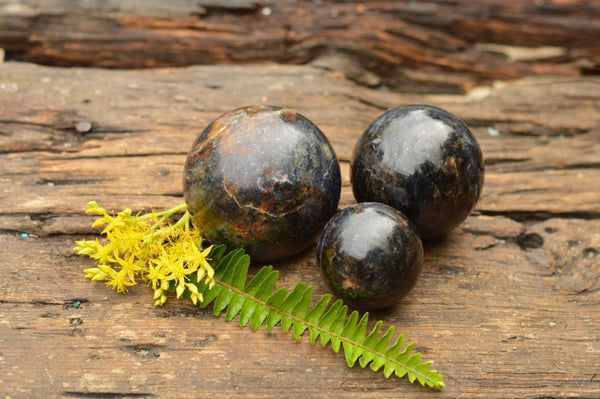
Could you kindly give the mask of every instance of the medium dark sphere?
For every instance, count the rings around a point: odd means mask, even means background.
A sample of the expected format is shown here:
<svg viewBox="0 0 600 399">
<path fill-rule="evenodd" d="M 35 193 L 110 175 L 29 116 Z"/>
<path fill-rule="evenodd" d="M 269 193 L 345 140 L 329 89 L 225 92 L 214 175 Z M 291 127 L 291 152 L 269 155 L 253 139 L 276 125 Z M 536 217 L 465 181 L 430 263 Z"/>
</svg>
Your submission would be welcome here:
<svg viewBox="0 0 600 399">
<path fill-rule="evenodd" d="M 323 276 L 329 288 L 339 297 L 355 308 L 366 310 L 382 309 L 397 304 L 414 286 L 422 270 L 423 256 L 423 247 L 417 231 L 409 220 L 396 209 L 380 203 L 359 203 L 344 209 L 336 214 L 326 225 L 319 240 L 317 250 L 317 259 Z"/>
<path fill-rule="evenodd" d="M 336 213 L 341 189 L 340 168 L 334 151 L 324 134 L 306 117 L 287 109 L 270 106 L 252 106 L 234 110 L 217 118 L 198 136 L 186 160 L 184 174 L 184 196 L 195 225 L 211 243 L 225 244 L 231 249 L 243 247 L 253 260 L 268 262 L 297 254 L 315 242 L 323 226 Z"/>
<path fill-rule="evenodd" d="M 389 110 L 375 120 L 365 132 L 355 146 L 351 161 L 351 180 L 354 196 L 358 202 L 380 202 L 390 205 L 404 213 L 415 225 L 423 240 L 444 235 L 462 223 L 475 206 L 480 196 L 484 179 L 484 167 L 481 149 L 467 126 L 453 115 L 439 108 L 422 105 L 412 105 Z"/>
</svg>

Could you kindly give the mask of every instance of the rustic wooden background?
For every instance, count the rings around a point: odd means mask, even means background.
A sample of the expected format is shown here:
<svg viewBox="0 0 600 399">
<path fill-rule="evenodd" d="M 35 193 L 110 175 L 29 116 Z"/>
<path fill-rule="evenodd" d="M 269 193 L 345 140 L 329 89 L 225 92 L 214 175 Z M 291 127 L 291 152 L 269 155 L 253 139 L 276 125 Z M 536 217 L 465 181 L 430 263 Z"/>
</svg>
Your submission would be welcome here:
<svg viewBox="0 0 600 399">
<path fill-rule="evenodd" d="M 423 1 L 280 0 L 273 2 L 254 0 L 127 0 L 80 1 L 60 0 L 0 0 L 0 45 L 13 59 L 64 66 L 98 66 L 115 68 L 166 67 L 202 64 L 248 64 L 268 60 L 281 63 L 313 63 L 321 68 L 342 72 L 351 79 L 367 86 L 384 85 L 407 92 L 463 92 L 481 84 L 500 79 L 513 79 L 539 73 L 568 75 L 595 74 L 600 73 L 600 4 L 596 1 L 574 0 L 521 0 Z"/>
<path fill-rule="evenodd" d="M 509 1 L 276 2 L 240 1 L 122 2 L 0 1 L 0 44 L 7 60 L 0 67 L 0 331 L 0 396 L 8 398 L 120 398 L 273 397 L 600 398 L 600 94 L 599 59 L 600 7 L 593 2 L 571 0 L 535 2 Z M 244 330 L 186 302 L 171 300 L 162 308 L 154 307 L 150 289 L 138 285 L 124 296 L 84 279 L 82 270 L 93 263 L 73 253 L 74 240 L 94 235 L 90 218 L 82 213 L 91 198 L 110 209 L 162 209 L 182 202 L 182 164 L 194 138 L 216 115 L 246 104 L 283 105 L 299 111 L 319 125 L 332 142 L 339 157 L 344 178 L 341 208 L 354 202 L 348 180 L 348 160 L 355 141 L 372 120 L 390 106 L 423 102 L 450 110 L 470 126 L 482 146 L 486 162 L 486 180 L 480 204 L 464 224 L 440 241 L 426 243 L 425 270 L 413 292 L 397 308 L 372 314 L 406 334 L 446 378 L 447 391 L 435 392 L 361 368 L 347 369 L 343 356 L 280 332 Z M 281 270 L 281 286 L 291 287 L 300 280 L 315 286 L 316 295 L 327 293 L 315 263 L 314 247 L 300 256 L 274 265 Z"/>
</svg>

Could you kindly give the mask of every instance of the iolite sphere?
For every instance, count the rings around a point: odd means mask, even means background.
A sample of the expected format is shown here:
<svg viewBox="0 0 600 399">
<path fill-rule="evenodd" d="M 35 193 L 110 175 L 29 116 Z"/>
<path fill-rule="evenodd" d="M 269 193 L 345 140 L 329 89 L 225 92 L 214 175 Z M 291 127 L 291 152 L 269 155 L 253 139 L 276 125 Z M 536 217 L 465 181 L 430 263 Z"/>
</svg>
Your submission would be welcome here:
<svg viewBox="0 0 600 399">
<path fill-rule="evenodd" d="M 390 110 L 379 117 L 369 126 L 355 146 L 351 161 L 351 180 L 354 196 L 358 202 L 373 201 L 387 204 L 401 211 L 413 222 L 423 239 L 444 235 L 459 225 L 470 213 L 479 199 L 484 179 L 484 167 L 481 149 L 473 135 L 465 124 L 453 115 L 436 107 L 421 105 L 411 105 Z"/>
<path fill-rule="evenodd" d="M 381 309 L 394 305 L 412 289 L 421 273 L 423 261 L 423 247 L 417 231 L 409 220 L 397 210 L 387 205 L 379 203 L 358 203 L 340 211 L 327 223 L 319 240 L 317 251 L 317 258 L 323 276 L 328 286 L 337 296 L 356 308 L 366 310 Z"/>
<path fill-rule="evenodd" d="M 305 117 L 291 110 L 272 106 L 251 106 L 234 110 L 217 118 L 197 137 L 186 159 L 184 174 L 184 196 L 195 225 L 211 243 L 228 245 L 229 249 L 244 248 L 253 260 L 268 262 L 297 254 L 315 242 L 324 225 L 336 213 L 341 189 L 340 167 L 332 146 L 318 127 Z"/>
</svg>

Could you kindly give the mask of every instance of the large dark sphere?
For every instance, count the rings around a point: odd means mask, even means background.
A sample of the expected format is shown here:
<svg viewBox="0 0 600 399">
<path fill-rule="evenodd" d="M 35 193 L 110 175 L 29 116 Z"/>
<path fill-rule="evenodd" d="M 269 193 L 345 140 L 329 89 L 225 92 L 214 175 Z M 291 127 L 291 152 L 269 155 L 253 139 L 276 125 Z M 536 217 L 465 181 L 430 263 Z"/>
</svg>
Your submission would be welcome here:
<svg viewBox="0 0 600 399">
<path fill-rule="evenodd" d="M 381 309 L 394 305 L 412 289 L 421 273 L 423 260 L 423 248 L 419 235 L 410 221 L 396 209 L 382 203 L 359 203 L 344 209 L 337 213 L 326 225 L 319 240 L 317 250 L 317 258 L 323 276 L 328 286 L 337 296 L 356 308 L 366 310 Z"/>
<path fill-rule="evenodd" d="M 290 110 L 271 106 L 252 106 L 234 110 L 217 118 L 197 137 L 186 159 L 184 174 L 184 196 L 195 225 L 211 243 L 226 244 L 230 249 L 243 247 L 253 260 L 267 262 L 297 254 L 315 242 L 324 225 L 336 213 L 341 189 L 340 169 L 334 150 L 320 129 L 305 117 Z"/>
<path fill-rule="evenodd" d="M 422 105 L 412 105 L 389 110 L 375 120 L 365 132 L 355 146 L 351 161 L 351 180 L 354 196 L 358 202 L 372 201 L 385 203 L 401 211 L 414 223 L 422 238 L 427 239 L 443 235 L 461 224 L 470 213 L 478 201 L 484 181 L 484 167 L 481 149 L 473 135 L 464 123 L 451 114 L 439 108 Z"/>
</svg>

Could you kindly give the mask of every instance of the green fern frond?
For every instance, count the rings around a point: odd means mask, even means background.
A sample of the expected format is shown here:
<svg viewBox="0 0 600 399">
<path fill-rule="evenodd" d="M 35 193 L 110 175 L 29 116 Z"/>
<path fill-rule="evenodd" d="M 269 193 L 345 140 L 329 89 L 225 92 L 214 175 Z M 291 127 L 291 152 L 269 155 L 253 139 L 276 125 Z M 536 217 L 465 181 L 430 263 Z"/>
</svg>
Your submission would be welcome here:
<svg viewBox="0 0 600 399">
<path fill-rule="evenodd" d="M 250 262 L 249 256 L 241 249 L 235 250 L 222 257 L 225 248 L 221 246 L 215 248 L 209 257 L 214 260 L 222 258 L 215 268 L 212 289 L 204 280 L 194 281 L 204 298 L 199 306 L 205 307 L 214 302 L 213 309 L 216 316 L 224 312 L 226 320 L 230 321 L 238 315 L 241 328 L 249 323 L 255 331 L 265 324 L 269 333 L 279 322 L 284 332 L 291 331 L 295 339 L 299 340 L 308 329 L 311 344 L 315 345 L 319 337 L 323 348 L 329 343 L 336 354 L 343 347 L 348 367 L 352 367 L 357 363 L 364 368 L 368 366 L 375 371 L 381 370 L 388 379 L 393 374 L 402 377 L 407 375 L 410 382 L 418 381 L 421 385 L 443 389 L 445 385 L 443 381 L 443 376 L 430 368 L 433 362 L 421 362 L 421 354 L 413 351 L 415 343 L 411 342 L 402 349 L 406 337 L 402 334 L 389 346 L 395 330 L 392 325 L 381 335 L 383 321 L 378 321 L 367 335 L 368 313 L 359 318 L 359 313 L 353 310 L 348 316 L 348 308 L 340 299 L 331 303 L 331 295 L 322 296 L 314 306 L 310 307 L 313 297 L 313 289 L 302 282 L 297 284 L 290 293 L 284 288 L 274 290 L 280 274 L 270 266 L 265 266 L 246 284 Z"/>
</svg>

